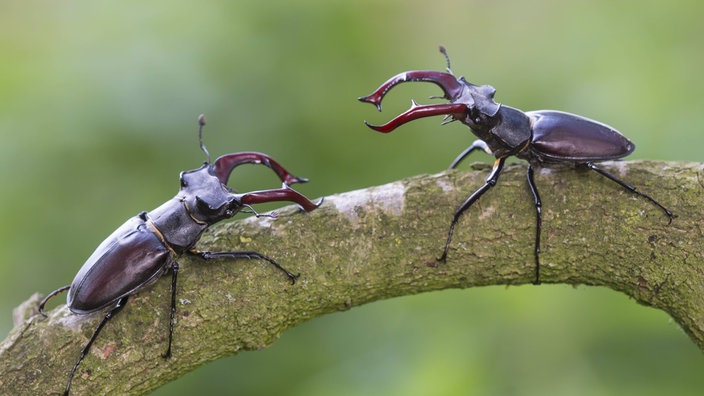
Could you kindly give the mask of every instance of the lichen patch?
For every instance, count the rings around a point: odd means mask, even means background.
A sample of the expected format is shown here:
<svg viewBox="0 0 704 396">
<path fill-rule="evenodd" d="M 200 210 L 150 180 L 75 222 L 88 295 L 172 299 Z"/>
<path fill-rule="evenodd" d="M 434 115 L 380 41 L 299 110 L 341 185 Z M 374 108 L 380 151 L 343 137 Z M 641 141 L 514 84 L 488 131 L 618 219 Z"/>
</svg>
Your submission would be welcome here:
<svg viewBox="0 0 704 396">
<path fill-rule="evenodd" d="M 386 185 L 348 192 L 331 196 L 326 198 L 326 202 L 333 205 L 337 210 L 355 223 L 358 221 L 358 211 L 362 208 L 370 208 L 379 210 L 390 216 L 399 217 L 403 212 L 406 188 L 402 182 L 395 182 Z"/>
</svg>

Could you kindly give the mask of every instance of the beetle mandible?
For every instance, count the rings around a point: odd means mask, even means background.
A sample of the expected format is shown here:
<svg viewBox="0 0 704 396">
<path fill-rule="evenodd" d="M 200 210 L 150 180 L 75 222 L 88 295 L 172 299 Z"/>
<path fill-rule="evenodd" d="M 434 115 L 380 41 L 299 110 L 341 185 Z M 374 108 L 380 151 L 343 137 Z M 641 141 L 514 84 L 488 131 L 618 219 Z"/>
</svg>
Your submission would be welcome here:
<svg viewBox="0 0 704 396">
<path fill-rule="evenodd" d="M 106 323 L 123 308 L 129 297 L 154 282 L 169 270 L 172 274 L 171 289 L 171 303 L 168 346 L 162 357 L 169 358 L 171 353 L 176 303 L 176 288 L 179 266 L 177 259 L 186 253 L 207 260 L 220 258 L 239 259 L 258 259 L 266 261 L 285 273 L 293 285 L 298 276 L 285 269 L 272 259 L 255 251 L 214 252 L 200 251 L 193 248 L 203 233 L 210 225 L 232 217 L 239 212 L 248 212 L 260 216 L 250 205 L 278 201 L 288 201 L 296 203 L 304 210 L 309 212 L 317 208 L 323 201 L 314 203 L 290 187 L 290 184 L 308 182 L 305 178 L 296 177 L 267 155 L 255 152 L 239 152 L 220 156 L 211 164 L 209 154 L 203 143 L 202 134 L 205 119 L 202 114 L 199 118 L 199 143 L 208 160 L 201 167 L 180 173 L 180 191 L 175 197 L 150 212 L 142 212 L 128 220 L 99 245 L 80 270 L 71 284 L 57 289 L 43 299 L 39 307 L 40 313 L 45 316 L 44 307 L 49 299 L 68 289 L 67 306 L 75 314 L 87 314 L 107 308 L 107 312 L 82 350 L 69 375 L 64 394 L 68 396 L 75 371 Z M 227 185 L 229 177 L 234 168 L 243 164 L 259 164 L 271 168 L 283 183 L 282 188 L 235 194 Z"/>
<path fill-rule="evenodd" d="M 594 162 L 618 159 L 629 155 L 636 146 L 615 129 L 605 124 L 577 115 L 553 110 L 523 111 L 494 102 L 495 89 L 489 85 L 474 85 L 462 77 L 456 78 L 451 70 L 449 57 L 444 47 L 439 47 L 447 62 L 446 73 L 426 70 L 407 71 L 393 76 L 368 96 L 360 97 L 360 101 L 373 104 L 381 111 L 381 101 L 391 88 L 400 83 L 417 81 L 433 83 L 440 87 L 444 94 L 441 98 L 449 100 L 449 104 L 418 105 L 414 100 L 410 109 L 383 125 L 377 126 L 364 122 L 369 128 L 382 133 L 388 133 L 411 120 L 438 115 L 446 115 L 443 125 L 457 120 L 468 126 L 478 138 L 452 162 L 449 168 L 454 169 L 465 158 L 475 150 L 481 150 L 496 158 L 492 169 L 483 186 L 478 189 L 457 208 L 452 219 L 443 253 L 438 259 L 441 263 L 446 261 L 454 229 L 461 215 L 488 190 L 496 184 L 507 158 L 514 156 L 528 161 L 527 176 L 528 185 L 533 196 L 536 213 L 536 229 L 534 249 L 535 273 L 534 284 L 540 284 L 540 239 L 542 223 L 541 209 L 542 203 L 533 177 L 534 168 L 555 166 L 561 164 L 572 164 L 593 170 L 629 191 L 646 199 L 661 209 L 668 216 L 668 225 L 674 217 L 672 212 L 652 197 L 597 166 Z"/>
</svg>

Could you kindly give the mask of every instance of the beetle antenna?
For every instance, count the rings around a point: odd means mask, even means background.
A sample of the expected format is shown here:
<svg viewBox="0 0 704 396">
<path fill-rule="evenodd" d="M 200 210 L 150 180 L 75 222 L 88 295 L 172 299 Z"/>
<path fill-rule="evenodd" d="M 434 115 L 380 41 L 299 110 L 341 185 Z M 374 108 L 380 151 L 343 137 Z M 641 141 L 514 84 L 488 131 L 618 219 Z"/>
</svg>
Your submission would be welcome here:
<svg viewBox="0 0 704 396">
<path fill-rule="evenodd" d="M 205 146 L 203 142 L 203 138 L 202 134 L 204 125 L 205 126 L 206 122 L 204 114 L 200 114 L 198 117 L 199 131 L 199 142 L 201 150 L 206 154 L 207 158 L 207 163 L 211 163 L 211 158 L 210 154 Z"/>
<path fill-rule="evenodd" d="M 442 53 L 446 60 L 446 71 L 451 74 L 453 74 L 452 70 L 451 69 L 451 64 L 449 56 L 446 49 L 443 45 L 439 45 L 439 51 Z"/>
</svg>

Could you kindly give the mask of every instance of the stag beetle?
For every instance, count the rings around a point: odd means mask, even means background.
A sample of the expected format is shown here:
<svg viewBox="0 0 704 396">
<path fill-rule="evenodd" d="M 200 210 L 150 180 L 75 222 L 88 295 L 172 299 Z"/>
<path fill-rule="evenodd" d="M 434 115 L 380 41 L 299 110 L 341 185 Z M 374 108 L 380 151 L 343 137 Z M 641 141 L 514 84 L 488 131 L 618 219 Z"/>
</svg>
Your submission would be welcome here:
<svg viewBox="0 0 704 396">
<path fill-rule="evenodd" d="M 371 94 L 357 99 L 363 102 L 374 104 L 381 112 L 381 101 L 391 88 L 400 83 L 417 81 L 433 83 L 440 87 L 444 94 L 441 98 L 449 100 L 449 104 L 418 105 L 414 100 L 410 109 L 383 125 L 377 126 L 364 122 L 369 128 L 382 133 L 388 133 L 411 120 L 438 115 L 446 115 L 442 125 L 458 120 L 467 126 L 478 138 L 452 162 L 449 168 L 453 169 L 474 150 L 481 150 L 496 158 L 492 169 L 483 186 L 478 189 L 457 208 L 452 219 L 443 253 L 438 260 L 442 262 L 446 261 L 454 229 L 461 215 L 488 190 L 496 184 L 507 158 L 514 156 L 528 161 L 527 176 L 528 185 L 533 196 L 536 213 L 536 229 L 534 249 L 535 273 L 534 284 L 540 284 L 540 239 L 542 222 L 541 211 L 542 204 L 533 176 L 534 168 L 571 164 L 593 170 L 629 191 L 646 199 L 661 209 L 668 217 L 670 224 L 674 216 L 672 212 L 653 198 L 599 167 L 593 162 L 623 158 L 633 152 L 635 145 L 615 129 L 602 123 L 577 115 L 553 110 L 523 111 L 494 102 L 495 88 L 489 85 L 474 85 L 462 77 L 456 78 L 451 70 L 449 57 L 444 47 L 439 47 L 447 62 L 446 73 L 426 70 L 407 71 L 391 77 Z"/>
<path fill-rule="evenodd" d="M 232 217 L 239 212 L 248 212 L 260 216 L 250 205 L 278 201 L 296 202 L 305 211 L 309 212 L 317 208 L 322 202 L 315 203 L 291 188 L 290 184 L 308 182 L 305 178 L 296 177 L 267 155 L 255 152 L 240 152 L 220 156 L 211 165 L 210 155 L 203 143 L 202 132 L 205 120 L 203 114 L 199 118 L 199 138 L 200 146 L 208 160 L 198 169 L 180 172 L 180 192 L 173 198 L 150 212 L 142 212 L 128 220 L 99 245 L 80 270 L 71 284 L 57 289 L 44 298 L 39 307 L 40 313 L 45 316 L 44 307 L 49 299 L 68 289 L 67 304 L 72 313 L 83 315 L 110 307 L 82 351 L 70 373 L 64 394 L 68 395 L 75 371 L 106 323 L 123 308 L 129 297 L 154 282 L 170 269 L 172 274 L 170 324 L 167 350 L 162 356 L 169 359 L 171 352 L 176 302 L 176 286 L 179 267 L 177 259 L 184 254 L 193 255 L 205 260 L 221 258 L 240 259 L 260 259 L 268 262 L 284 273 L 293 284 L 298 276 L 288 271 L 271 258 L 253 251 L 217 252 L 200 251 L 193 248 L 204 231 L 213 224 Z M 283 183 L 283 188 L 236 194 L 226 185 L 234 168 L 243 164 L 259 164 L 271 168 Z"/>
</svg>

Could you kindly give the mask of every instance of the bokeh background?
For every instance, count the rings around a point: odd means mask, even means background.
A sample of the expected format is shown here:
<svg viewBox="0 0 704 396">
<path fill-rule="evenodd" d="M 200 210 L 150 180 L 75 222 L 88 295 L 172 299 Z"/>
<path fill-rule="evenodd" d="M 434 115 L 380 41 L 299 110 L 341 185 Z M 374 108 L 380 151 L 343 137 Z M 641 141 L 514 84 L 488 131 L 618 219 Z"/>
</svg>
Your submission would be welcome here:
<svg viewBox="0 0 704 396">
<path fill-rule="evenodd" d="M 206 142 L 213 155 L 246 150 L 266 151 L 296 173 L 313 179 L 299 190 L 312 198 L 380 184 L 418 174 L 440 172 L 473 138 L 461 124 L 439 127 L 440 118 L 419 120 L 386 137 L 367 130 L 361 121 L 383 122 L 408 107 L 411 96 L 424 103 L 439 90 L 430 84 L 402 84 L 388 97 L 382 114 L 356 101 L 393 74 L 410 69 L 445 69 L 437 44 L 448 47 L 456 74 L 497 87 L 497 101 L 526 110 L 550 108 L 574 112 L 614 125 L 638 144 L 632 159 L 702 161 L 703 132 L 704 9 L 700 1 L 422 1 L 418 0 L 180 1 L 69 1 L 3 0 L 0 8 L 0 335 L 11 330 L 11 309 L 35 292 L 46 292 L 70 282 L 84 260 L 111 230 L 139 211 L 151 209 L 176 193 L 179 171 L 197 167 L 205 159 L 197 147 L 196 116 L 207 114 Z M 228 394 L 259 395 L 696 395 L 704 388 L 704 357 L 670 317 L 603 288 L 545 285 L 451 290 L 385 301 L 312 320 L 284 334 L 274 347 L 213 362 L 156 391 L 156 395 Z M 270 172 L 252 167 L 238 170 L 237 189 L 267 188 L 277 183 Z"/>
</svg>

